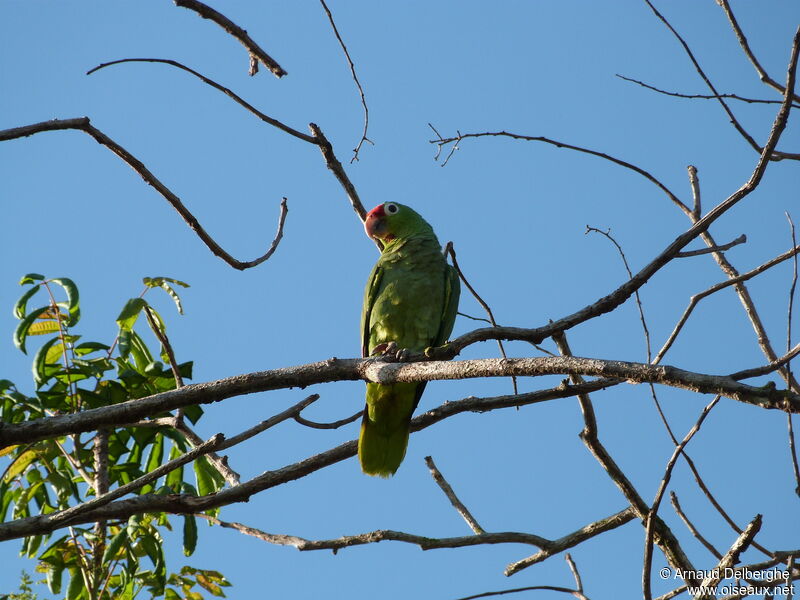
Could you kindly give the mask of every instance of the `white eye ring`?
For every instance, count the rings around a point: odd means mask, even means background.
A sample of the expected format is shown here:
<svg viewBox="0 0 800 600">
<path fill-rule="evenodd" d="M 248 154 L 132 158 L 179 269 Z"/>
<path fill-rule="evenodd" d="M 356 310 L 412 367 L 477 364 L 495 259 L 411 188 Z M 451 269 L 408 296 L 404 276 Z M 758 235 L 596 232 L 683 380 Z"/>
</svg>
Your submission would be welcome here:
<svg viewBox="0 0 800 600">
<path fill-rule="evenodd" d="M 387 214 L 395 214 L 399 211 L 399 207 L 396 204 L 392 203 L 386 203 L 384 209 Z"/>
</svg>

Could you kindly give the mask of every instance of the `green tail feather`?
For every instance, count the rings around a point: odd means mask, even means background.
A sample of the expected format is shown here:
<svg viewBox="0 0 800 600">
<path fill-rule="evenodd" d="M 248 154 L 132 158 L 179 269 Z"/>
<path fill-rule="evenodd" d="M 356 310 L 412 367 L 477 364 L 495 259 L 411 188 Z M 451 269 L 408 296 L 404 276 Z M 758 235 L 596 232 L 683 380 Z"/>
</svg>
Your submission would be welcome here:
<svg viewBox="0 0 800 600">
<path fill-rule="evenodd" d="M 404 383 L 388 385 L 371 384 L 367 385 L 367 401 L 359 439 L 358 452 L 362 470 L 365 474 L 389 477 L 395 473 L 402 462 L 405 455 L 409 437 L 409 424 L 419 393 L 419 383 Z"/>
</svg>

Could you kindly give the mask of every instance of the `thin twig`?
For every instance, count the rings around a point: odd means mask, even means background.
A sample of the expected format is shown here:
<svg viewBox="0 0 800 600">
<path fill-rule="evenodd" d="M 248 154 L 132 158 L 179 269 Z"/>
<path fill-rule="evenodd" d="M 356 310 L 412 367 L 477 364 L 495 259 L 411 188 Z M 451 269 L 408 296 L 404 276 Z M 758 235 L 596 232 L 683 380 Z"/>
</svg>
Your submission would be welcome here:
<svg viewBox="0 0 800 600">
<path fill-rule="evenodd" d="M 250 65 L 249 74 L 254 76 L 257 71 L 257 64 L 255 58 L 259 61 L 278 78 L 288 73 L 273 59 L 250 37 L 246 31 L 212 8 L 197 0 L 174 0 L 177 6 L 193 10 L 203 18 L 213 21 L 241 43 L 248 51 L 250 58 Z"/>
<path fill-rule="evenodd" d="M 695 538 L 703 544 L 709 552 L 719 560 L 722 558 L 722 554 L 699 532 L 683 511 L 679 503 L 678 498 L 674 491 L 670 491 L 670 495 L 671 503 L 676 513 L 681 519 Z"/>
<path fill-rule="evenodd" d="M 350 162 L 357 161 L 359 152 L 364 142 L 373 143 L 367 136 L 369 121 L 369 113 L 364 92 L 356 73 L 355 67 L 348 50 L 339 32 L 334 20 L 331 12 L 324 0 L 320 0 L 322 6 L 326 13 L 335 35 L 347 59 L 350 68 L 351 74 L 359 92 L 364 115 L 364 124 L 361 138 L 354 150 L 354 154 Z"/>
<path fill-rule="evenodd" d="M 653 364 L 658 364 L 672 345 L 699 301 L 708 296 L 730 286 L 738 286 L 743 282 L 748 280 L 760 274 L 778 264 L 796 255 L 800 252 L 800 246 L 796 246 L 782 254 L 743 274 L 734 276 L 707 289 L 691 297 L 689 304 L 682 315 L 668 338 L 653 360 Z"/>
<path fill-rule="evenodd" d="M 693 207 L 691 213 L 691 218 L 696 221 L 700 219 L 701 211 L 701 193 L 697 168 L 690 164 L 687 168 L 693 199 Z"/>
<path fill-rule="evenodd" d="M 425 461 L 434 480 L 446 496 L 452 505 L 465 521 L 475 534 L 482 534 L 487 533 L 456 495 L 454 491 L 436 466 L 431 456 L 426 456 Z"/>
<path fill-rule="evenodd" d="M 683 251 L 676 254 L 676 258 L 684 258 L 725 251 L 737 245 L 747 243 L 747 238 L 745 234 L 742 234 L 732 241 L 726 244 L 718 246 L 712 246 L 696 250 L 687 251 Z"/>
<path fill-rule="evenodd" d="M 224 450 L 241 443 L 270 428 L 284 421 L 295 417 L 308 406 L 320 398 L 319 394 L 311 394 L 300 402 L 285 410 L 234 436 L 229 437 L 221 445 L 220 450 Z"/>
<path fill-rule="evenodd" d="M 465 276 L 458 263 L 454 246 L 452 241 L 448 241 L 445 247 L 445 254 L 449 254 L 453 263 L 453 266 L 461 279 L 473 296 L 487 313 L 490 322 L 493 327 L 499 327 L 489 306 L 476 291 Z M 502 340 L 497 340 L 500 352 L 503 358 L 507 357 Z M 518 393 L 517 377 L 511 377 L 514 394 Z"/>
<path fill-rule="evenodd" d="M 616 77 L 626 81 L 634 83 L 646 88 L 665 95 L 688 99 L 715 99 L 722 98 L 742 101 L 748 103 L 773 104 L 781 104 L 780 100 L 755 99 L 740 96 L 736 94 L 726 93 L 715 95 L 691 94 L 686 94 L 664 90 L 636 79 L 624 76 L 616 73 Z"/>
<path fill-rule="evenodd" d="M 555 140 L 542 136 L 529 136 L 505 131 L 470 133 L 463 134 L 459 131 L 455 137 L 442 137 L 436 129 L 429 123 L 429 125 L 437 135 L 439 139 L 429 140 L 429 143 L 438 145 L 439 151 L 446 145 L 451 144 L 458 145 L 463 139 L 485 137 L 506 137 L 517 140 L 541 142 L 560 148 L 564 148 L 599 157 L 635 172 L 644 177 L 665 193 L 669 199 L 688 215 L 691 211 L 669 188 L 647 171 L 635 165 L 605 153 Z"/>
<path fill-rule="evenodd" d="M 586 225 L 585 235 L 591 232 L 599 233 L 608 239 L 617 249 L 629 278 L 634 277 L 624 252 L 620 245 L 610 233 L 610 229 L 605 231 Z M 637 289 L 634 294 L 645 339 L 647 360 L 649 363 L 651 360 L 651 344 L 650 335 L 645 316 L 640 296 Z M 680 256 L 681 252 L 675 255 Z"/>
<path fill-rule="evenodd" d="M 776 90 L 782 94 L 785 94 L 785 88 L 770 77 L 760 64 L 752 51 L 746 38 L 736 19 L 730 6 L 728 0 L 718 0 L 718 4 L 722 7 L 736 36 L 739 43 L 745 54 L 756 70 L 762 82 Z M 793 94 L 794 100 L 800 102 L 800 96 Z"/>
<path fill-rule="evenodd" d="M 591 538 L 619 527 L 633 520 L 637 515 L 636 510 L 630 506 L 621 511 L 603 519 L 594 522 L 551 542 L 549 547 L 541 549 L 538 553 L 515 562 L 508 565 L 504 571 L 505 575 L 510 576 L 526 568 L 543 561 L 565 550 L 576 546 Z"/>
<path fill-rule="evenodd" d="M 456 600 L 474 600 L 482 598 L 492 597 L 529 591 L 536 591 L 538 590 L 559 592 L 569 594 L 580 600 L 589 600 L 581 591 L 558 586 L 540 585 L 534 586 L 529 586 L 481 593 L 459 598 Z"/>
<path fill-rule="evenodd" d="M 644 564 L 642 574 L 643 593 L 645 600 L 651 600 L 652 596 L 650 580 L 650 573 L 652 565 L 653 539 L 655 518 L 667 486 L 671 478 L 672 471 L 683 449 L 699 430 L 708 414 L 719 401 L 721 396 L 717 395 L 702 411 L 697 421 L 674 451 L 668 462 L 656 495 L 646 517 L 645 534 Z"/>
<path fill-rule="evenodd" d="M 155 58 L 126 58 L 102 63 L 89 70 L 86 74 L 90 75 L 100 70 L 114 65 L 137 62 L 166 64 L 182 70 L 194 76 L 203 82 L 221 92 L 263 121 L 297 138 L 310 143 L 316 143 L 312 137 L 289 126 L 274 118 L 267 115 L 259 110 L 228 88 L 175 60 Z"/>
<path fill-rule="evenodd" d="M 795 253 L 793 260 L 793 266 L 792 279 L 789 291 L 789 295 L 787 315 L 787 351 L 790 351 L 792 340 L 792 318 L 793 314 L 794 298 L 798 277 L 798 259 Z M 795 490 L 796 494 L 800 497 L 800 467 L 797 454 L 791 413 L 787 413 L 787 424 L 789 449 L 792 462 L 796 485 Z M 793 247 L 797 245 L 794 223 L 789 213 L 785 212 L 786 216 L 790 226 L 791 238 Z M 791 363 L 788 360 L 785 366 L 791 380 Z"/>
<path fill-rule="evenodd" d="M 166 334 L 156 320 L 153 313 L 153 309 L 149 305 L 145 305 L 144 312 L 151 329 L 157 337 L 168 357 L 169 361 L 169 365 L 172 371 L 177 389 L 184 386 L 183 379 L 179 372 L 173 349 Z"/>
<path fill-rule="evenodd" d="M 762 519 L 762 515 L 757 514 L 735 541 L 731 547 L 719 561 L 716 567 L 708 571 L 708 576 L 703 579 L 701 586 L 707 588 L 711 588 L 717 585 L 724 577 L 725 570 L 733 565 L 737 564 L 739 560 L 739 555 L 747 549 L 755 536 L 761 528 Z"/>
</svg>

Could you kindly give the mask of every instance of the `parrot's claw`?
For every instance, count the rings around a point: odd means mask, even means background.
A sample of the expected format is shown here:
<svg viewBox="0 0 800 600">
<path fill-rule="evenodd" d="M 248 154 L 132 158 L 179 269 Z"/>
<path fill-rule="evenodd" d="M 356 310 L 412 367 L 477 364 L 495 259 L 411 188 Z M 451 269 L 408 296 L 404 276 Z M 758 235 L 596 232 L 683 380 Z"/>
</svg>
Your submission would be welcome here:
<svg viewBox="0 0 800 600">
<path fill-rule="evenodd" d="M 407 348 L 403 348 L 396 351 L 395 357 L 397 362 L 407 362 L 410 356 L 410 352 Z"/>
<path fill-rule="evenodd" d="M 393 341 L 389 342 L 386 342 L 379 344 L 373 348 L 371 355 L 372 356 L 384 357 L 393 356 L 397 353 L 398 349 L 397 344 Z"/>
</svg>

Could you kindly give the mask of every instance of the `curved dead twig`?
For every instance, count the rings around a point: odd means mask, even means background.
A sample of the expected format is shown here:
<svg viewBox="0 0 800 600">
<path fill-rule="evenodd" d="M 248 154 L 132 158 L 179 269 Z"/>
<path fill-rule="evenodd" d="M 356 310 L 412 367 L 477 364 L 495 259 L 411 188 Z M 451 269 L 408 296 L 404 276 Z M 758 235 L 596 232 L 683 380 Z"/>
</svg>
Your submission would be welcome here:
<svg viewBox="0 0 800 600">
<path fill-rule="evenodd" d="M 450 255 L 453 265 L 460 279 L 466 286 L 474 297 L 486 312 L 489 318 L 489 323 L 494 327 L 498 327 L 492 311 L 489 306 L 477 292 L 466 278 L 458 263 L 454 246 L 452 241 L 448 241 L 445 247 L 444 254 Z M 507 358 L 504 346 L 501 340 L 497 340 L 499 349 L 502 357 Z M 516 377 L 511 377 L 514 394 L 518 393 L 518 386 Z M 473 317 L 468 317 L 472 319 L 479 320 Z"/>
<path fill-rule="evenodd" d="M 174 0 L 176 6 L 185 8 L 195 11 L 198 15 L 215 23 L 240 42 L 247 50 L 250 56 L 250 68 L 249 72 L 251 76 L 256 74 L 259 61 L 279 79 L 288 73 L 272 58 L 249 36 L 247 32 L 219 12 L 197 0 Z"/>
<path fill-rule="evenodd" d="M 321 5 L 326 13 L 336 38 L 345 55 L 348 62 L 352 77 L 355 83 L 359 93 L 364 115 L 364 124 L 361 138 L 356 146 L 353 150 L 354 154 L 350 162 L 357 161 L 359 152 L 364 142 L 373 143 L 367 136 L 369 121 L 369 112 L 363 88 L 357 76 L 354 64 L 347 48 L 339 32 L 334 20 L 331 12 L 324 0 L 320 0 Z"/>
<path fill-rule="evenodd" d="M 725 13 L 741 47 L 748 59 L 754 67 L 758 74 L 761 81 L 781 93 L 785 95 L 785 88 L 772 79 L 763 68 L 750 48 L 748 41 L 737 21 L 729 4 L 728 0 L 718 0 L 718 4 L 722 7 Z M 800 95 L 793 94 L 793 100 L 800 103 Z"/>
<path fill-rule="evenodd" d="M 687 43 L 668 21 L 655 7 L 649 0 L 644 0 L 654 14 L 670 31 L 680 43 L 696 70 L 721 106 L 728 117 L 731 123 L 738 132 L 757 153 L 762 154 L 763 149 L 738 121 L 730 108 L 703 70 Z M 771 160 L 780 160 L 785 159 L 800 160 L 800 154 L 782 152 L 778 151 L 773 147 L 767 157 Z M 793 44 L 792 54 L 797 53 L 798 37 L 800 33 L 800 28 L 798 28 Z M 794 100 L 791 92 L 788 99 L 790 104 Z"/>
<path fill-rule="evenodd" d="M 757 104 L 781 104 L 780 100 L 755 99 L 740 96 L 736 94 L 726 93 L 715 95 L 691 94 L 686 94 L 664 90 L 636 79 L 624 76 L 618 73 L 614 76 L 626 81 L 637 84 L 647 89 L 669 96 L 687 99 L 717 99 L 721 98 L 741 101 L 746 103 Z M 793 104 L 793 108 L 800 108 L 799 104 Z"/>
<path fill-rule="evenodd" d="M 234 268 L 241 270 L 253 267 L 265 261 L 274 253 L 283 234 L 283 227 L 288 209 L 285 197 L 281 202 L 281 210 L 277 235 L 264 255 L 251 261 L 241 261 L 234 258 L 221 247 L 205 230 L 194 215 L 187 209 L 178 196 L 165 185 L 138 159 L 104 133 L 92 125 L 88 116 L 71 119 L 57 119 L 0 131 L 0 141 L 4 141 L 26 137 L 43 132 L 70 129 L 83 131 L 114 153 L 138 173 L 142 179 L 170 203 L 194 232 L 213 253 Z"/>
<path fill-rule="evenodd" d="M 607 238 L 615 247 L 622 261 L 629 278 L 634 277 L 622 247 L 610 233 L 610 229 L 605 231 L 586 225 L 585 235 L 591 232 L 597 233 Z M 650 333 L 647 324 L 640 296 L 637 289 L 634 294 L 640 318 L 640 322 L 642 327 L 646 346 L 646 355 L 649 363 L 651 359 L 651 344 Z M 683 253 L 677 253 L 676 257 L 680 256 Z"/>
</svg>

